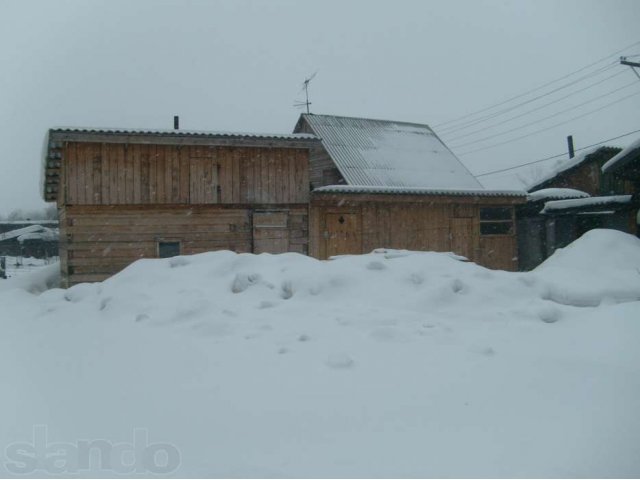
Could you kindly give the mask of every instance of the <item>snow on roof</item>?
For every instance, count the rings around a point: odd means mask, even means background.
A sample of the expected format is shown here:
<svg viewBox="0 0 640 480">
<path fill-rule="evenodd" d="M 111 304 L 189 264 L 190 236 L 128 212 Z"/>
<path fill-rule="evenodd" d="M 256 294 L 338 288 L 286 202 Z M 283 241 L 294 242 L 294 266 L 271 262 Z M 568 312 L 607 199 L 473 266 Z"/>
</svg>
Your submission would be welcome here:
<svg viewBox="0 0 640 480">
<path fill-rule="evenodd" d="M 607 147 L 598 146 L 591 149 L 586 150 L 570 159 L 561 159 L 549 166 L 547 172 L 542 176 L 537 178 L 534 182 L 529 185 L 527 189 L 531 190 L 540 185 L 552 179 L 561 173 L 577 166 L 586 160 L 588 156 L 603 148 L 609 148 Z"/>
<path fill-rule="evenodd" d="M 607 173 L 607 172 L 616 170 L 622 167 L 635 159 L 640 158 L 640 138 L 630 144 L 616 155 L 609 160 L 604 164 L 602 168 L 602 172 Z"/>
<path fill-rule="evenodd" d="M 445 189 L 482 189 L 482 186 L 459 160 L 427 125 L 393 121 L 311 114 L 303 114 L 302 117 L 321 140 L 323 145 L 347 183 L 355 185 L 386 187 L 413 187 Z"/>
<path fill-rule="evenodd" d="M 317 188 L 312 191 L 315 193 L 339 193 L 362 194 L 430 195 L 480 196 L 503 196 L 522 197 L 526 196 L 526 192 L 522 190 L 488 190 L 476 188 L 464 189 L 423 188 L 417 187 L 394 187 L 359 185 L 332 185 Z"/>
<path fill-rule="evenodd" d="M 527 195 L 527 201 L 537 201 L 547 199 L 560 199 L 583 198 L 587 198 L 591 196 L 587 193 L 579 190 L 567 188 L 546 188 L 548 189 L 543 189 L 532 192 Z"/>
<path fill-rule="evenodd" d="M 632 195 L 613 195 L 611 196 L 606 196 L 574 199 L 562 200 L 558 200 L 546 202 L 544 207 L 541 211 L 542 214 L 570 209 L 588 207 L 617 204 L 626 204 L 631 202 Z"/>
<path fill-rule="evenodd" d="M 267 133 L 245 132 L 215 131 L 193 130 L 159 129 L 133 129 L 111 128 L 94 128 L 72 127 L 59 127 L 50 129 L 50 132 L 57 133 L 99 134 L 128 135 L 174 136 L 182 137 L 185 136 L 210 137 L 226 137 L 235 138 L 242 137 L 270 139 L 303 140 L 318 140 L 315 135 L 303 133 Z"/>
<path fill-rule="evenodd" d="M 33 239 L 52 240 L 56 240 L 58 237 L 58 229 L 49 228 L 39 225 L 31 225 L 29 226 L 13 230 L 0 234 L 0 241 L 3 241 L 16 238 L 20 242 Z"/>
</svg>

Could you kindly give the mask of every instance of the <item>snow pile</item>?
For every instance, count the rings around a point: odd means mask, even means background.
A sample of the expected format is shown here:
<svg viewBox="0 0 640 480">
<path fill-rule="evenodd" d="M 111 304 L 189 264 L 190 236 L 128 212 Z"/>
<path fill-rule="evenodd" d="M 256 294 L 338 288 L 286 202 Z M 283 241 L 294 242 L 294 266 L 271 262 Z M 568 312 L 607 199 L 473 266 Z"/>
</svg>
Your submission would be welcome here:
<svg viewBox="0 0 640 480">
<path fill-rule="evenodd" d="M 589 233 L 530 273 L 491 271 L 447 254 L 381 250 L 363 256 L 344 256 L 325 262 L 295 254 L 249 256 L 224 251 L 169 259 L 139 261 L 102 284 L 81 284 L 67 290 L 51 289 L 35 297 L 26 284 L 1 292 L 0 376 L 4 388 L 0 401 L 0 447 L 33 438 L 33 425 L 46 425 L 49 442 L 74 442 L 80 439 L 106 439 L 113 442 L 130 441 L 135 428 L 146 428 L 151 442 L 169 442 L 179 450 L 181 461 L 173 475 L 190 476 L 310 477 L 631 476 L 639 474 L 640 415 L 636 412 L 640 388 L 640 287 L 640 240 L 619 232 L 602 230 Z M 66 470 L 68 474 L 104 476 L 110 472 Z"/>
<path fill-rule="evenodd" d="M 596 229 L 587 232 L 577 241 L 562 249 L 558 249 L 554 254 L 534 270 L 532 276 L 544 281 L 543 297 L 559 303 L 577 306 L 596 306 L 603 302 L 614 303 L 640 300 L 640 239 L 624 233 L 613 230 Z"/>
</svg>

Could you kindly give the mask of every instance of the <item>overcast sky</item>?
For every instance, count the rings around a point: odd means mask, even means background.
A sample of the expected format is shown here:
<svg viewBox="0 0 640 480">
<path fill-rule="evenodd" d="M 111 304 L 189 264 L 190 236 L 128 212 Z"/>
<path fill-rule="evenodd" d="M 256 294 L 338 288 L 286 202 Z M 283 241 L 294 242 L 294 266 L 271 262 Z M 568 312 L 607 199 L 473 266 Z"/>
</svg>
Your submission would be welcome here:
<svg viewBox="0 0 640 480">
<path fill-rule="evenodd" d="M 573 134 L 578 148 L 640 128 L 640 81 L 629 68 L 614 64 L 620 54 L 639 55 L 629 59 L 640 61 L 640 40 L 640 0 L 576 1 L 294 1 L 16 1 L 0 0 L 0 212 L 44 206 L 39 193 L 41 154 L 46 129 L 56 126 L 171 128 L 173 115 L 180 114 L 183 129 L 270 132 L 291 132 L 300 111 L 293 106 L 305 76 L 319 71 L 311 86 L 312 112 L 399 120 L 430 124 L 475 175 L 566 152 L 566 135 Z M 490 187 L 520 188 L 517 177 L 536 175 L 554 161 L 481 179 Z M 528 95 L 459 123 L 442 124 L 509 99 L 605 58 L 602 62 Z M 640 137 L 637 133 L 609 143 L 622 146 Z M 489 119 L 481 117 L 506 109 L 513 109 Z M 543 98 L 517 106 L 537 95 Z M 576 82 L 549 95 L 552 89 Z"/>
</svg>

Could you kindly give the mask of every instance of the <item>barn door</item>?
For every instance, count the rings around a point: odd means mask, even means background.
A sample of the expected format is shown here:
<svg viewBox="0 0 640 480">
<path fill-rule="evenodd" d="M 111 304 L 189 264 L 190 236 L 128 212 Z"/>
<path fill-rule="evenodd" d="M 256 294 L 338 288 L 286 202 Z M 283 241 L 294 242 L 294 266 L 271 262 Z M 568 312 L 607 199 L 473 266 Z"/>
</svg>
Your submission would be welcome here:
<svg viewBox="0 0 640 480">
<path fill-rule="evenodd" d="M 289 251 L 288 211 L 254 211 L 253 216 L 253 253 L 283 253 Z"/>
<path fill-rule="evenodd" d="M 472 260 L 474 256 L 474 237 L 473 232 L 474 226 L 472 218 L 451 218 L 450 229 L 451 249 L 453 252 L 466 258 Z"/>
<path fill-rule="evenodd" d="M 327 213 L 325 216 L 325 230 L 324 234 L 326 245 L 326 256 L 329 257 L 336 255 L 351 254 L 358 254 L 362 253 L 362 241 L 358 214 L 354 213 Z"/>
</svg>

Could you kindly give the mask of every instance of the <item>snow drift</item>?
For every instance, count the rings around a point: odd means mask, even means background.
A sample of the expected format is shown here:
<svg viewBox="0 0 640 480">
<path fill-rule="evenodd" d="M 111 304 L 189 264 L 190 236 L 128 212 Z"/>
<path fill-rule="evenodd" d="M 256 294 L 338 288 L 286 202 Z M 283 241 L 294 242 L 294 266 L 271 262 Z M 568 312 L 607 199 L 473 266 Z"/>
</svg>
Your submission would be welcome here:
<svg viewBox="0 0 640 480">
<path fill-rule="evenodd" d="M 632 476 L 640 473 L 636 449 L 640 436 L 637 399 L 640 394 L 640 240 L 619 232 L 596 229 L 554 255 L 532 273 L 490 271 L 452 255 L 388 250 L 321 261 L 295 254 L 253 255 L 223 251 L 161 260 L 140 260 L 106 282 L 45 291 L 36 297 L 27 283 L 0 291 L 3 335 L 0 339 L 0 375 L 7 390 L 0 400 L 0 446 L 32 437 L 33 425 L 47 425 L 50 441 L 74 441 L 79 438 L 123 440 L 137 427 L 147 428 L 150 437 L 176 445 L 182 457 L 176 476 L 371 476 L 375 477 L 486 476 Z M 79 473 L 94 477 L 110 474 L 96 469 Z"/>
</svg>

